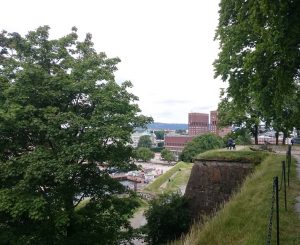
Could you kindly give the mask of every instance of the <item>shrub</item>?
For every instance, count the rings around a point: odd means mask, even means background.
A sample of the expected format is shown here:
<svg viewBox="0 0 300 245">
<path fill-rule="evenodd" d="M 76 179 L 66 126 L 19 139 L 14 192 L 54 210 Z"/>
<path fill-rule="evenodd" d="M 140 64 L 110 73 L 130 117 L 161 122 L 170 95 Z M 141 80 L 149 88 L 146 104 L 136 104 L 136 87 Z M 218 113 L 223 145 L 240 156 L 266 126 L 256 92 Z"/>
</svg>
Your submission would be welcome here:
<svg viewBox="0 0 300 245">
<path fill-rule="evenodd" d="M 172 193 L 170 194 L 164 194 L 159 196 L 158 198 L 151 201 L 149 209 L 146 211 L 145 215 L 147 220 L 146 229 L 146 240 L 150 245 L 155 244 L 163 244 L 169 241 L 174 240 L 178 238 L 184 233 L 188 231 L 192 221 L 191 214 L 188 207 L 188 203 L 186 198 L 177 193 Z"/>
<path fill-rule="evenodd" d="M 223 147 L 224 145 L 222 138 L 214 134 L 210 133 L 209 134 L 205 134 L 197 137 L 195 138 L 190 142 L 186 145 L 182 152 L 181 157 L 182 160 L 188 162 L 192 162 L 193 157 L 194 157 L 198 154 L 206 151 L 211 149 L 215 149 Z"/>
</svg>

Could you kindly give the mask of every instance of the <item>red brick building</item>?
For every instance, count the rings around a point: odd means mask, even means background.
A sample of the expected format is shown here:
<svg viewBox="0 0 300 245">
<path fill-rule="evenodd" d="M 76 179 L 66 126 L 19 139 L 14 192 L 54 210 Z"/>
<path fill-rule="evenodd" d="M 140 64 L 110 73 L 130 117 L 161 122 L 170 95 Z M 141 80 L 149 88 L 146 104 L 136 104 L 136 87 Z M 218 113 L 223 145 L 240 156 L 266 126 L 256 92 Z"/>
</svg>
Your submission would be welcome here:
<svg viewBox="0 0 300 245">
<path fill-rule="evenodd" d="M 186 135 L 166 135 L 165 138 L 165 147 L 172 151 L 182 151 L 185 145 L 193 139 L 193 137 Z"/>
<path fill-rule="evenodd" d="M 231 127 L 221 128 L 223 129 L 218 129 L 217 124 L 218 126 L 218 118 L 217 111 L 210 111 L 210 115 L 205 113 L 188 113 L 188 127 L 189 135 L 175 135 L 173 134 L 165 135 L 165 148 L 168 149 L 174 153 L 174 155 L 178 157 L 187 143 L 191 141 L 195 137 L 207 133 L 211 132 L 222 137 L 224 137 L 227 133 L 231 132 Z M 210 117 L 210 124 L 209 121 L 209 115 Z"/>
<path fill-rule="evenodd" d="M 217 124 L 218 119 L 217 115 L 217 111 L 210 111 L 210 132 L 214 133 L 218 135 Z"/>
<path fill-rule="evenodd" d="M 179 155 L 182 151 L 186 144 L 192 140 L 193 138 L 193 136 L 185 135 L 165 135 L 164 144 L 165 148 L 170 150 L 174 155 L 177 159 L 175 160 L 177 160 Z"/>
<path fill-rule="evenodd" d="M 209 114 L 203 113 L 189 113 L 188 116 L 188 124 L 189 136 L 196 136 L 204 134 L 209 132 Z"/>
</svg>

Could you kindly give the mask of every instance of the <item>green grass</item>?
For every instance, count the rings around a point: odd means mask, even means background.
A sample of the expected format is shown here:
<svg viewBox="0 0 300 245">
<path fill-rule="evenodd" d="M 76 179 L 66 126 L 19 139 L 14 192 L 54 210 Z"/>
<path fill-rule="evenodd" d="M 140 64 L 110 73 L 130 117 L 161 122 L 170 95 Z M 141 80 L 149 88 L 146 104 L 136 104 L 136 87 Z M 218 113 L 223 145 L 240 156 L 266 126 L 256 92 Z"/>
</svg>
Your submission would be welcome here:
<svg viewBox="0 0 300 245">
<path fill-rule="evenodd" d="M 187 168 L 184 168 L 180 170 L 182 171 L 177 171 L 177 173 L 173 175 L 167 183 L 164 191 L 167 192 L 175 192 L 181 190 L 181 187 L 186 187 L 187 184 L 191 173 L 191 171 L 193 164 L 189 164 Z"/>
<path fill-rule="evenodd" d="M 184 185 L 186 185 L 193 165 L 193 164 L 190 163 L 180 162 L 173 167 L 164 174 L 160 176 L 153 182 L 146 187 L 145 188 L 146 191 L 150 191 L 156 193 L 168 192 L 172 190 L 177 190 L 179 186 Z M 165 184 L 165 188 L 161 187 Z M 169 179 L 171 180 L 169 183 Z M 181 169 L 181 171 L 178 170 Z"/>
<path fill-rule="evenodd" d="M 246 245 L 266 244 L 267 231 L 269 219 L 272 194 L 272 185 L 274 176 L 281 176 L 281 161 L 285 160 L 285 156 L 281 156 L 273 154 L 264 160 L 261 164 L 257 166 L 255 171 L 247 177 L 239 192 L 234 195 L 216 215 L 202 224 L 195 224 L 188 235 L 180 241 L 175 242 L 175 244 L 194 245 L 194 244 L 203 245 L 239 244 Z M 280 192 L 280 244 L 300 244 L 300 217 L 294 212 L 295 197 L 299 195 L 300 183 L 296 178 L 295 163 L 293 161 L 291 171 L 290 186 L 287 190 L 288 211 L 284 211 L 283 191 Z M 275 217 L 274 213 L 272 239 L 271 244 L 276 244 Z"/>
<path fill-rule="evenodd" d="M 238 151 L 230 150 L 232 151 L 226 150 L 211 150 L 198 155 L 195 159 L 196 160 L 216 160 L 221 161 L 236 162 L 259 163 L 263 161 L 270 153 L 262 151 L 258 151 L 244 150 Z"/>
</svg>

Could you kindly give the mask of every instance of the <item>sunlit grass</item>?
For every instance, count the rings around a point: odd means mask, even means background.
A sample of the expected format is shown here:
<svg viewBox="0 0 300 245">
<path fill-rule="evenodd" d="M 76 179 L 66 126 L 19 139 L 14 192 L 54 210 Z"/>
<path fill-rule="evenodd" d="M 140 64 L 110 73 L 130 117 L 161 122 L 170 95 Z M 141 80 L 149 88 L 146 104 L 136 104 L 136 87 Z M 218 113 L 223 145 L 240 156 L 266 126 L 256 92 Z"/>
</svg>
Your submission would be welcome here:
<svg viewBox="0 0 300 245">
<path fill-rule="evenodd" d="M 176 191 L 180 186 L 185 185 L 187 184 L 191 169 L 192 169 L 193 164 L 189 163 L 181 162 L 179 162 L 172 168 L 167 171 L 167 172 L 160 176 L 153 182 L 146 187 L 145 186 L 145 190 L 150 191 L 155 193 L 159 193 L 172 191 Z"/>
<path fill-rule="evenodd" d="M 231 150 L 214 150 L 208 151 L 198 155 L 195 159 L 196 160 L 216 160 L 220 161 L 237 162 L 245 162 L 250 163 L 248 162 L 258 163 L 262 162 L 270 153 L 262 151 L 253 151 L 245 149 L 244 151 L 244 149 L 239 151 Z"/>
</svg>

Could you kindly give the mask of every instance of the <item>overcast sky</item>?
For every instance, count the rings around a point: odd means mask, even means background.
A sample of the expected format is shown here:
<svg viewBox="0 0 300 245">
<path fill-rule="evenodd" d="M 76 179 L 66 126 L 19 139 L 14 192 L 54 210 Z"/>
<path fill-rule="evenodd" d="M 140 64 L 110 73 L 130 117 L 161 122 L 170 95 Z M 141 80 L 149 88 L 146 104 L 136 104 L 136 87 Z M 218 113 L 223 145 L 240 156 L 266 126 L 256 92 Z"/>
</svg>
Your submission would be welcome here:
<svg viewBox="0 0 300 245">
<path fill-rule="evenodd" d="M 198 0 L 64 0 L 2 0 L 1 4 L 0 29 L 4 29 L 10 32 L 18 32 L 23 35 L 41 25 L 49 25 L 51 37 L 60 37 L 69 33 L 72 26 L 76 26 L 82 39 L 87 32 L 92 34 L 96 50 L 105 52 L 109 57 L 119 57 L 121 62 L 115 75 L 118 82 L 130 80 L 134 86 L 132 92 L 139 97 L 139 104 L 143 114 L 153 117 L 155 122 L 179 123 L 187 123 L 189 112 L 201 112 L 206 113 L 218 107 L 220 88 L 226 86 L 218 79 L 214 79 L 214 75 L 212 63 L 217 58 L 218 50 L 218 43 L 213 40 L 218 20 L 219 0 L 202 1 Z"/>
</svg>

